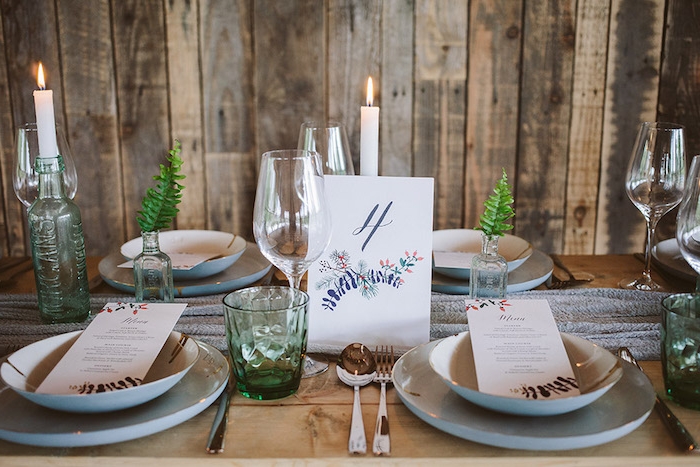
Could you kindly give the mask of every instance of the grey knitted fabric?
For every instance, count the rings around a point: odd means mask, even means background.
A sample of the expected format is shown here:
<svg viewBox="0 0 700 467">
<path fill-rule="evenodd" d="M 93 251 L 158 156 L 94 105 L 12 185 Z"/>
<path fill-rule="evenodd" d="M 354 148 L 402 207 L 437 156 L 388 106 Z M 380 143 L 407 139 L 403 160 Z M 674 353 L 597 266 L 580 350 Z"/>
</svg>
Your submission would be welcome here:
<svg viewBox="0 0 700 467">
<path fill-rule="evenodd" d="M 628 346 L 639 360 L 659 359 L 661 300 L 668 294 L 610 289 L 573 289 L 553 291 L 533 291 L 509 294 L 509 299 L 544 299 L 548 301 L 560 330 L 589 340 L 613 352 L 620 346 Z M 36 295 L 0 295 L 0 352 L 8 345 L 25 345 L 57 334 L 84 329 L 88 323 L 47 325 L 41 323 L 38 316 Z M 225 294 L 211 296 L 175 300 L 189 303 L 175 329 L 214 346 L 223 351 L 226 347 L 222 301 Z M 437 339 L 468 330 L 466 315 L 464 310 L 465 296 L 432 293 L 430 340 Z M 91 295 L 91 308 L 93 313 L 99 311 L 105 303 L 119 301 L 133 301 L 133 296 Z M 334 355 L 340 353 L 340 348 L 318 346 L 310 343 L 308 352 L 320 352 Z M 353 336 L 348 336 L 348 344 L 354 341 Z"/>
</svg>

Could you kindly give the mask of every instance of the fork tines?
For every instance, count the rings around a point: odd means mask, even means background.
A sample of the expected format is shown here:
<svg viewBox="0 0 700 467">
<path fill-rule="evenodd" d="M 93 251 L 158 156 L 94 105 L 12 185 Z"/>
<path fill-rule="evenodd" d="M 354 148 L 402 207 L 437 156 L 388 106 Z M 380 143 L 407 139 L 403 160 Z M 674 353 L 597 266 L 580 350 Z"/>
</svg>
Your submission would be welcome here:
<svg viewBox="0 0 700 467">
<path fill-rule="evenodd" d="M 394 351 L 393 346 L 387 346 L 383 345 L 375 347 L 375 358 L 377 365 L 377 371 L 378 377 L 386 378 L 387 380 L 391 378 L 391 374 L 395 361 Z"/>
</svg>

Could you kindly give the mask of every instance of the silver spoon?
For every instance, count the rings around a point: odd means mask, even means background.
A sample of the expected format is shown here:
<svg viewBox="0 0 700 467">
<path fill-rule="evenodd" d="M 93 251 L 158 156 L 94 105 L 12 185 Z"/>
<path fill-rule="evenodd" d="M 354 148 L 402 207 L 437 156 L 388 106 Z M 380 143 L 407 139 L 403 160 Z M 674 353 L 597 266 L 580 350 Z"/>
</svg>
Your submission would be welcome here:
<svg viewBox="0 0 700 467">
<path fill-rule="evenodd" d="M 365 454 L 367 446 L 360 400 L 360 393 L 359 388 L 372 382 L 376 373 L 376 363 L 374 357 L 369 349 L 360 343 L 354 343 L 347 346 L 340 355 L 336 369 L 339 379 L 344 383 L 354 388 L 354 397 L 351 426 L 348 444 L 348 452 L 355 454 Z"/>
</svg>

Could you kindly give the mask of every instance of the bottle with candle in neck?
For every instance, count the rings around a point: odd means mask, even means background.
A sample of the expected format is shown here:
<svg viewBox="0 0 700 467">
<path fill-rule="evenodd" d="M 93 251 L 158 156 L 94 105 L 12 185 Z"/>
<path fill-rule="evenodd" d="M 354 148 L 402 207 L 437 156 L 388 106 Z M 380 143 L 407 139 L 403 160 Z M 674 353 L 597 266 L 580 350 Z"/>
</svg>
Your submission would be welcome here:
<svg viewBox="0 0 700 467">
<path fill-rule="evenodd" d="M 39 179 L 38 183 L 39 195 L 28 211 L 31 244 L 40 315 L 44 323 L 82 322 L 90 315 L 90 304 L 85 248 L 80 211 L 77 205 L 66 195 L 63 182 L 64 163 L 59 155 L 54 157 L 37 157 L 35 166 Z"/>
</svg>

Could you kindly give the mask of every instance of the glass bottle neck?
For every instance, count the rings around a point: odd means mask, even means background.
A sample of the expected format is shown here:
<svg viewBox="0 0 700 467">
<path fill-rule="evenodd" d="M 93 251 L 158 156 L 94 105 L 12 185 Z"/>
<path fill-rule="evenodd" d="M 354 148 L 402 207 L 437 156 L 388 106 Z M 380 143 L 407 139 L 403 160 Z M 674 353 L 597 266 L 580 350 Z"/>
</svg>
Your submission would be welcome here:
<svg viewBox="0 0 700 467">
<path fill-rule="evenodd" d="M 498 244 L 499 236 L 495 235 L 490 235 L 482 234 L 482 253 L 489 256 L 493 256 L 498 255 Z"/>
<path fill-rule="evenodd" d="M 66 197 L 63 179 L 63 174 L 65 167 L 62 157 L 59 155 L 55 157 L 37 157 L 35 164 L 35 169 L 38 175 L 38 198 L 61 198 Z"/>
<path fill-rule="evenodd" d="M 160 251 L 159 244 L 159 231 L 152 231 L 150 232 L 142 232 L 142 237 L 143 243 L 142 252 L 146 254 L 156 253 Z"/>
</svg>

